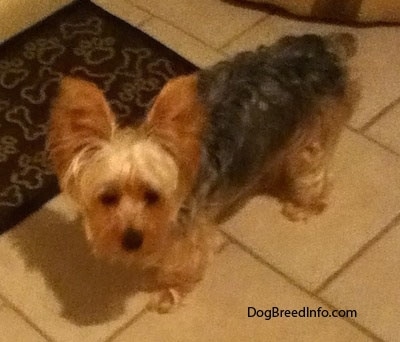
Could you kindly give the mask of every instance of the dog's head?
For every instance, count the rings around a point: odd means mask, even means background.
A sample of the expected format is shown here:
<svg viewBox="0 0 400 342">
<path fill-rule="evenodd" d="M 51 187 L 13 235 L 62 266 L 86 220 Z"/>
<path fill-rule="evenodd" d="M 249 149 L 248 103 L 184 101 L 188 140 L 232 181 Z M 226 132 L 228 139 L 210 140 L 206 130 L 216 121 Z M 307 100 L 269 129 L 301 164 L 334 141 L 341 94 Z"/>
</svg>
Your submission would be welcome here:
<svg viewBox="0 0 400 342">
<path fill-rule="evenodd" d="M 70 195 L 77 203 L 82 213 L 86 234 L 94 249 L 97 253 L 113 256 L 121 256 L 145 262 L 155 262 L 160 251 L 167 243 L 171 228 L 176 220 L 180 204 L 179 184 L 179 169 L 173 156 L 153 137 L 144 129 L 119 129 L 116 125 L 115 118 L 102 92 L 93 84 L 82 80 L 67 77 L 62 80 L 58 96 L 52 105 L 48 143 L 48 150 L 62 190 Z"/>
</svg>

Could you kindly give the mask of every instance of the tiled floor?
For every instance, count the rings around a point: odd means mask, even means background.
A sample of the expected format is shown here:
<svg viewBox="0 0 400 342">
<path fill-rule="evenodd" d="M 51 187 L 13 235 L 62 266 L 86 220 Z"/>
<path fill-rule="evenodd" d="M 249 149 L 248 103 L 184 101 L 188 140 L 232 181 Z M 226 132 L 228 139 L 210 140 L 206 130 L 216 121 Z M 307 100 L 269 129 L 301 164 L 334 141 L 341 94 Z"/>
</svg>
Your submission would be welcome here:
<svg viewBox="0 0 400 342">
<path fill-rule="evenodd" d="M 334 164 L 335 186 L 328 209 L 322 216 L 312 219 L 306 224 L 294 224 L 285 220 L 279 212 L 279 207 L 273 200 L 257 198 L 222 228 L 230 242 L 217 258 L 204 281 L 178 312 L 162 316 L 144 311 L 147 295 L 136 291 L 135 273 L 121 266 L 101 263 L 91 256 L 75 218 L 75 213 L 63 196 L 58 196 L 17 227 L 0 237 L 0 341 L 66 341 L 70 342 L 95 341 L 186 341 L 400 341 L 400 134 L 400 27 L 353 28 L 303 22 L 271 15 L 264 11 L 234 6 L 231 1 L 209 0 L 198 1 L 180 0 L 126 0 L 115 2 L 97 0 L 98 4 L 132 24 L 138 26 L 197 65 L 204 67 L 238 51 L 271 42 L 283 34 L 313 32 L 350 31 L 357 35 L 360 49 L 353 62 L 362 85 L 362 98 L 356 113 L 341 140 Z M 357 318 L 247 318 L 249 306 L 265 310 L 275 306 L 281 309 L 350 309 L 357 310 Z"/>
</svg>

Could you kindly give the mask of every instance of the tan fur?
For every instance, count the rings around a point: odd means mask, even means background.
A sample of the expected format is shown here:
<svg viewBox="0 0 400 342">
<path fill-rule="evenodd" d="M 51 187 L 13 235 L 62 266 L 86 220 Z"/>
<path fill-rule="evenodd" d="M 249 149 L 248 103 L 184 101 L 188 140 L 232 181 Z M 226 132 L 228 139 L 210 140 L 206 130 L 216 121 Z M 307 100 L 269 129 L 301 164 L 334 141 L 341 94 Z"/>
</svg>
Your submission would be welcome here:
<svg viewBox="0 0 400 342">
<path fill-rule="evenodd" d="M 205 267 L 205 262 L 209 257 L 209 241 L 208 226 L 198 222 L 188 235 L 181 236 L 176 226 L 178 211 L 184 198 L 190 191 L 196 178 L 200 160 L 200 137 L 206 117 L 204 109 L 197 101 L 195 91 L 196 79 L 193 75 L 172 80 L 159 95 L 145 123 L 138 130 L 117 128 L 114 115 L 111 111 L 102 92 L 92 83 L 68 77 L 62 80 L 58 96 L 52 105 L 48 145 L 49 155 L 60 183 L 60 187 L 76 201 L 82 213 L 85 230 L 94 252 L 99 255 L 125 258 L 128 262 L 135 261 L 146 267 L 159 267 L 158 286 L 166 291 L 167 297 L 173 287 L 186 294 L 199 279 Z M 121 241 L 127 226 L 143 231 L 145 238 L 141 249 L 131 253 L 121 250 Z M 118 204 L 105 206 L 98 197 L 107 192 L 118 193 Z M 159 193 L 160 199 L 156 204 L 146 205 L 144 197 L 149 188 Z M 182 263 L 185 254 L 189 257 Z M 168 300 L 162 295 L 163 300 Z"/>
<path fill-rule="evenodd" d="M 99 147 L 104 140 L 108 140 L 111 136 L 115 122 L 114 117 L 102 93 L 94 84 L 81 80 L 77 80 L 66 76 L 60 86 L 59 94 L 52 107 L 50 122 L 50 130 L 47 143 L 50 156 L 57 175 L 62 180 L 71 165 L 71 162 L 78 152 L 89 146 L 93 148 Z M 65 182 L 61 181 L 62 191 L 67 186 Z"/>
<path fill-rule="evenodd" d="M 121 129 L 116 127 L 114 115 L 111 111 L 102 92 L 93 84 L 81 80 L 66 78 L 62 81 L 59 94 L 52 108 L 48 144 L 49 152 L 63 191 L 71 194 L 82 211 L 87 236 L 96 254 L 120 257 L 130 262 L 137 262 L 143 266 L 157 269 L 157 293 L 149 307 L 164 313 L 174 308 L 202 277 L 215 249 L 214 237 L 219 218 L 201 211 L 188 223 L 179 219 L 179 213 L 185 200 L 193 189 L 200 168 L 201 138 L 209 116 L 199 100 L 197 92 L 197 75 L 177 77 L 168 82 L 157 97 L 144 123 L 138 129 Z M 261 192 L 271 194 L 279 198 L 284 204 L 283 212 L 291 219 L 305 219 L 308 215 L 321 212 L 324 207 L 327 187 L 327 168 L 342 127 L 349 117 L 355 100 L 355 92 L 351 88 L 343 98 L 324 98 L 313 108 L 315 121 L 304 123 L 280 154 L 266 165 L 263 173 L 249 185 L 233 207 L 221 202 L 219 210 L 227 218 L 237 209 L 238 204 Z M 122 249 L 121 242 L 128 227 L 143 232 L 143 244 L 140 249 L 128 252 Z M 159 194 L 156 204 L 147 202 L 146 197 L 150 190 Z M 118 200 L 111 204 L 103 201 L 104 197 Z"/>
<path fill-rule="evenodd" d="M 358 100 L 359 92 L 357 85 L 353 82 L 349 84 L 345 95 L 341 98 L 323 98 L 313 109 L 317 115 L 310 115 L 316 120 L 304 124 L 287 146 L 280 172 L 284 177 L 284 184 L 278 197 L 284 202 L 283 213 L 291 220 L 306 220 L 310 214 L 320 214 L 326 206 L 325 201 L 330 189 L 328 169 L 338 140 L 345 124 L 349 119 Z"/>
<path fill-rule="evenodd" d="M 187 76 L 182 76 L 174 79 L 168 82 L 161 91 L 150 111 L 144 125 L 152 135 L 156 136 L 160 143 L 172 153 L 178 162 L 181 173 L 181 184 L 186 194 L 190 191 L 196 177 L 200 161 L 200 139 L 207 117 L 206 111 L 200 102 L 197 97 L 197 78 L 195 74 Z"/>
</svg>

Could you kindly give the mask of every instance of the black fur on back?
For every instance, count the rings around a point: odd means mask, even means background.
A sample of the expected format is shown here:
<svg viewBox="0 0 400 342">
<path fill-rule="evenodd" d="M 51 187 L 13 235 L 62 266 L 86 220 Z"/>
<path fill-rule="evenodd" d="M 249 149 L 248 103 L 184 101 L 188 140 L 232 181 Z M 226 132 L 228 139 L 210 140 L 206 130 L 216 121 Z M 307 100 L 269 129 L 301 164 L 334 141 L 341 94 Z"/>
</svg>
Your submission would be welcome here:
<svg viewBox="0 0 400 342">
<path fill-rule="evenodd" d="M 315 35 L 296 36 L 284 37 L 272 46 L 261 46 L 254 52 L 244 52 L 227 61 L 221 62 L 207 69 L 200 71 L 198 75 L 198 92 L 201 100 L 210 114 L 209 124 L 204 133 L 202 165 L 199 182 L 204 177 L 210 181 L 208 192 L 212 192 L 213 188 L 222 188 L 227 192 L 243 185 L 263 167 L 265 161 L 277 151 L 293 133 L 299 123 L 312 113 L 311 109 L 317 100 L 326 95 L 340 96 L 344 94 L 347 77 L 345 66 L 330 46 L 326 38 Z"/>
</svg>

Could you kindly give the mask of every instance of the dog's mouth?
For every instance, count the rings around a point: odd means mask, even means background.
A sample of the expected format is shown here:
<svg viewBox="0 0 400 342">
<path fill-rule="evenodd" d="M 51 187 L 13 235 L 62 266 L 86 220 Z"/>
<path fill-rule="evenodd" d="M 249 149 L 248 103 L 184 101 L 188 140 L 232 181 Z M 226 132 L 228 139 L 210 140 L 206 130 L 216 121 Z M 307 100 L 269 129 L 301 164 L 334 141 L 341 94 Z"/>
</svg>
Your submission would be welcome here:
<svg viewBox="0 0 400 342">
<path fill-rule="evenodd" d="M 118 262 L 137 265 L 142 268 L 157 266 L 165 253 L 165 248 L 168 245 L 163 237 L 158 235 L 156 239 L 151 233 L 146 234 L 146 232 L 129 227 L 122 231 L 108 227 L 100 230 L 94 229 L 87 223 L 85 226 L 87 240 L 93 254 L 97 258 L 102 259 L 107 261 Z"/>
<path fill-rule="evenodd" d="M 95 257 L 106 261 L 117 262 L 121 262 L 130 265 L 135 265 L 143 269 L 145 268 L 156 267 L 160 262 L 162 258 L 162 253 L 160 253 L 156 250 L 149 250 L 143 246 L 143 242 L 137 241 L 137 236 L 127 236 L 129 237 L 124 236 L 111 242 L 108 240 L 105 241 L 96 239 L 92 239 L 89 243 L 92 252 Z"/>
</svg>

